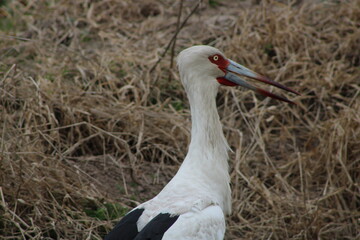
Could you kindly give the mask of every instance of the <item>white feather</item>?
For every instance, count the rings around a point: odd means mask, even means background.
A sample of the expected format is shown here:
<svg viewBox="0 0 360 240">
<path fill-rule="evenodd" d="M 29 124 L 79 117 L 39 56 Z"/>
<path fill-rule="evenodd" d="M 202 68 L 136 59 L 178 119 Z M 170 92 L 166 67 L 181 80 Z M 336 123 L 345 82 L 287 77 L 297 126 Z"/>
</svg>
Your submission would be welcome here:
<svg viewBox="0 0 360 240">
<path fill-rule="evenodd" d="M 196 209 L 191 210 L 191 211 L 181 215 L 171 228 L 165 233 L 162 239 L 165 240 L 208 240 L 210 239 L 219 240 L 223 239 L 225 231 L 225 222 L 224 215 L 221 208 L 217 206 L 212 205 L 200 211 Z"/>
</svg>

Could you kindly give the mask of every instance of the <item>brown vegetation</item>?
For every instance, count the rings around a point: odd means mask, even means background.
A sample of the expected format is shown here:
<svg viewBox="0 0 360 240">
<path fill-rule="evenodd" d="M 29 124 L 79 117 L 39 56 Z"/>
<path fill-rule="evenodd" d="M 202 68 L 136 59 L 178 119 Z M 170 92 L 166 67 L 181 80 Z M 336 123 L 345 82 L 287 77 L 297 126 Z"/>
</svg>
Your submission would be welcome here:
<svg viewBox="0 0 360 240">
<path fill-rule="evenodd" d="M 169 69 L 170 52 L 155 66 L 176 30 L 180 1 L 85 0 L 81 1 L 54 0 L 50 1 L 0 1 L 0 138 L 0 239 L 101 239 L 124 213 L 141 202 L 154 196 L 175 173 L 186 153 L 190 134 L 189 106 L 175 67 Z M 259 97 L 252 92 L 239 88 L 221 88 L 217 101 L 226 136 L 233 151 L 230 156 L 233 197 L 233 213 L 228 218 L 227 239 L 360 239 L 360 1 L 294 1 L 293 5 L 284 1 L 213 1 L 203 2 L 177 36 L 175 52 L 196 44 L 207 44 L 218 47 L 230 58 L 302 93 L 299 97 L 288 94 L 289 98 L 297 102 L 297 106 Z M 196 1 L 183 1 L 181 21 L 185 19 L 196 5 Z"/>
</svg>

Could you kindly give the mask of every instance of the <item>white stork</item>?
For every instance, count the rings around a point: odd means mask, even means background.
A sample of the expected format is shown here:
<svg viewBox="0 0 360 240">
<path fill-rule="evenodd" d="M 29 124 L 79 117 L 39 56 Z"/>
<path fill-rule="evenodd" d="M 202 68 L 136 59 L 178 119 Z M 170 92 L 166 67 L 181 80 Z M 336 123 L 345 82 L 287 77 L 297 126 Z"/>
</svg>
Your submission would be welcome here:
<svg viewBox="0 0 360 240">
<path fill-rule="evenodd" d="M 228 171 L 228 153 L 229 147 L 223 134 L 222 127 L 217 110 L 215 98 L 220 85 L 234 86 L 239 85 L 255 91 L 263 95 L 278 99 L 290 103 L 294 102 L 251 85 L 240 77 L 241 75 L 264 82 L 294 93 L 298 93 L 284 86 L 254 72 L 231 60 L 225 58 L 222 52 L 215 48 L 208 46 L 193 46 L 182 51 L 179 55 L 177 61 L 181 79 L 190 102 L 192 121 L 191 141 L 187 155 L 177 173 L 158 195 L 146 202 L 141 204 L 123 217 L 110 233 L 106 236 L 104 240 L 156 240 L 219 240 L 224 238 L 225 230 L 225 215 L 231 214 L 231 190 L 229 185 L 230 179 Z"/>
</svg>

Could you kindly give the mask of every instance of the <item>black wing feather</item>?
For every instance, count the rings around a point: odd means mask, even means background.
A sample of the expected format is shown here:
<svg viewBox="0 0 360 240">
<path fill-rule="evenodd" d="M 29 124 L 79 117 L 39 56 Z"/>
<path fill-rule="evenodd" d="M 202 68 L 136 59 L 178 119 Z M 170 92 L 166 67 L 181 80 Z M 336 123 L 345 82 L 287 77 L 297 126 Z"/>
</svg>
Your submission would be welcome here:
<svg viewBox="0 0 360 240">
<path fill-rule="evenodd" d="M 168 213 L 161 213 L 151 220 L 140 232 L 136 237 L 134 240 L 161 240 L 164 234 L 175 222 L 178 219 L 179 215 L 172 216 Z"/>
<path fill-rule="evenodd" d="M 135 209 L 122 218 L 113 229 L 105 238 L 104 240 L 133 240 L 139 232 L 138 231 L 137 226 L 137 222 L 144 210 L 145 209 Z"/>
</svg>

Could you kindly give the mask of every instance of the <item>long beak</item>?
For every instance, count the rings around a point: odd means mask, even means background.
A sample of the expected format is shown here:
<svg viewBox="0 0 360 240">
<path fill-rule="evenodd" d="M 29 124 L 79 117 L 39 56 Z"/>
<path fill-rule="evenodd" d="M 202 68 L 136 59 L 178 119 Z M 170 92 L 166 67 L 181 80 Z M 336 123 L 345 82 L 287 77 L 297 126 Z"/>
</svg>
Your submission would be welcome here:
<svg viewBox="0 0 360 240">
<path fill-rule="evenodd" d="M 252 85 L 247 82 L 238 75 L 240 75 L 248 77 L 262 82 L 282 89 L 291 92 L 295 94 L 300 95 L 301 94 L 281 84 L 271 80 L 266 77 L 256 73 L 245 67 L 229 59 L 229 63 L 226 68 L 223 69 L 226 75 L 221 79 L 226 79 L 232 83 L 223 82 L 219 79 L 217 80 L 221 83 L 227 85 L 239 85 L 252 90 L 262 95 L 290 103 L 295 104 L 295 103 L 291 101 L 286 98 L 272 93 L 265 90 Z"/>
</svg>

